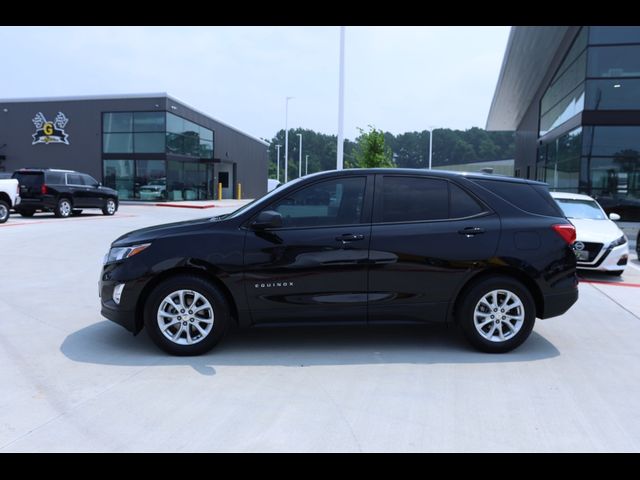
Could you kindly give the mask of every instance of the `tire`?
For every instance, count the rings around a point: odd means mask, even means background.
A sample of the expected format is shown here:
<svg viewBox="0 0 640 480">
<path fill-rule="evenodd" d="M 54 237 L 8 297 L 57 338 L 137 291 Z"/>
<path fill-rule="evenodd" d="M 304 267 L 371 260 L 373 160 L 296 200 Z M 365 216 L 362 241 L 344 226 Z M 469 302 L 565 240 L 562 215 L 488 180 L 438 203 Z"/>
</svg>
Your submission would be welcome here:
<svg viewBox="0 0 640 480">
<path fill-rule="evenodd" d="M 61 218 L 68 218 L 71 214 L 73 209 L 71 199 L 64 197 L 59 199 L 55 209 L 54 208 L 54 213 L 56 217 Z"/>
<path fill-rule="evenodd" d="M 609 274 L 615 276 L 621 276 L 623 274 L 624 270 L 614 270 L 616 271 L 612 271 L 606 272 Z"/>
<path fill-rule="evenodd" d="M 104 205 L 102 209 L 103 214 L 109 216 L 114 215 L 117 209 L 117 206 L 116 201 L 110 198 L 106 200 Z"/>
<path fill-rule="evenodd" d="M 164 351 L 172 355 L 181 356 L 188 356 L 199 355 L 209 351 L 219 342 L 226 332 L 231 321 L 230 311 L 224 296 L 218 288 L 208 281 L 199 277 L 190 275 L 179 275 L 170 278 L 157 285 L 150 294 L 146 302 L 144 312 L 144 322 L 146 331 L 153 342 Z M 200 309 L 200 313 L 189 316 L 189 307 L 195 298 L 196 307 Z M 168 302 L 169 297 L 179 307 L 186 306 L 177 310 Z M 166 335 L 161 327 L 161 322 L 169 327 L 165 329 Z M 173 335 L 174 341 L 168 337 Z M 196 343 L 189 344 L 189 340 Z M 200 298 L 192 294 L 200 295 Z M 195 323 L 190 320 L 196 319 Z"/>
<path fill-rule="evenodd" d="M 457 316 L 457 321 L 468 341 L 479 350 L 488 353 L 506 353 L 521 345 L 529 336 L 535 323 L 536 313 L 534 300 L 531 294 L 523 284 L 513 278 L 505 276 L 497 276 L 483 279 L 469 289 L 463 294 Z M 506 299 L 510 307 L 501 312 L 501 305 Z M 493 312 L 489 307 L 488 303 L 494 303 Z M 503 318 L 492 318 L 501 313 Z M 519 307 L 515 304 L 519 299 Z M 501 334 L 505 339 L 500 339 Z"/>
<path fill-rule="evenodd" d="M 6 202 L 2 200 L 0 200 L 0 224 L 4 223 L 9 219 L 10 215 L 10 205 Z"/>
<path fill-rule="evenodd" d="M 83 210 L 81 209 L 73 209 L 71 215 L 74 216 L 80 216 Z"/>
<path fill-rule="evenodd" d="M 29 209 L 22 210 L 17 210 L 17 212 L 23 217 L 33 217 L 35 210 Z"/>
</svg>

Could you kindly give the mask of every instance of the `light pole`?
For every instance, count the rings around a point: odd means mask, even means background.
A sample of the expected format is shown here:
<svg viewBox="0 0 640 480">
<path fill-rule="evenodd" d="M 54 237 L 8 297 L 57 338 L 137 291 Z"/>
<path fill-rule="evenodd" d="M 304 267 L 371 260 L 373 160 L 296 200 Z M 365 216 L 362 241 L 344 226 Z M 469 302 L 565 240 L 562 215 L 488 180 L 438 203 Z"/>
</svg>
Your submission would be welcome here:
<svg viewBox="0 0 640 480">
<path fill-rule="evenodd" d="M 299 136 L 299 179 L 302 175 L 302 135 L 303 134 L 299 133 L 296 135 Z"/>
<path fill-rule="evenodd" d="M 343 169 L 344 143 L 343 131 L 344 115 L 344 55 L 345 33 L 345 26 L 340 26 L 340 44 L 339 67 L 339 109 L 338 116 L 337 163 L 336 168 L 339 170 Z"/>
<path fill-rule="evenodd" d="M 279 183 L 280 171 L 280 151 L 281 145 L 277 144 L 276 146 L 277 152 L 277 177 L 276 179 Z"/>
<path fill-rule="evenodd" d="M 284 179 L 284 183 L 287 183 L 288 179 L 288 106 L 289 100 L 295 98 L 287 95 L 286 99 L 285 118 L 285 150 L 284 154 L 285 164 Z"/>
<path fill-rule="evenodd" d="M 432 140 L 434 127 L 432 125 L 429 130 L 430 135 L 429 136 L 429 165 L 428 169 L 431 170 L 432 168 Z"/>
<path fill-rule="evenodd" d="M 310 155 L 306 154 L 305 157 L 305 176 L 308 175 L 308 156 Z"/>
</svg>

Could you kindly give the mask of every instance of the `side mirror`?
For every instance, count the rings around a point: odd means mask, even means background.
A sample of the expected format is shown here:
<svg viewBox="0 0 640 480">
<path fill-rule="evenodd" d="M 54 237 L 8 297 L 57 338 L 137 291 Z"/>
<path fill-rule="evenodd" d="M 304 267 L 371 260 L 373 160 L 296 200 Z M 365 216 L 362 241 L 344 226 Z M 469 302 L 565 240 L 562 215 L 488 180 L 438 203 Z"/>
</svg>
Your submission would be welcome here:
<svg viewBox="0 0 640 480">
<path fill-rule="evenodd" d="M 271 210 L 267 210 L 260 213 L 254 221 L 250 225 L 252 229 L 257 230 L 261 230 L 271 228 L 278 228 L 282 226 L 283 222 L 282 215 L 278 212 Z"/>
<path fill-rule="evenodd" d="M 613 221 L 618 221 L 622 218 L 621 217 L 619 214 L 615 213 L 610 213 L 609 215 L 609 219 Z"/>
</svg>

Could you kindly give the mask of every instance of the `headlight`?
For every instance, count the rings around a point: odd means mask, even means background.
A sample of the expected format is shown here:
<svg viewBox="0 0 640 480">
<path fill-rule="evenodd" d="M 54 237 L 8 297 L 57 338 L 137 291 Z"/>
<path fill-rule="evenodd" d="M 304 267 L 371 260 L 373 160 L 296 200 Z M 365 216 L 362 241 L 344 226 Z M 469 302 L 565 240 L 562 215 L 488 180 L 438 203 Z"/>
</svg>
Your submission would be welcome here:
<svg viewBox="0 0 640 480">
<path fill-rule="evenodd" d="M 623 235 L 611 243 L 610 247 L 615 247 L 627 243 L 627 239 L 625 235 Z"/>
<path fill-rule="evenodd" d="M 105 255 L 104 262 L 106 264 L 116 262 L 136 255 L 141 252 L 147 248 L 152 244 L 148 243 L 142 244 L 129 246 L 125 247 L 115 247 L 111 248 L 107 255 Z"/>
</svg>

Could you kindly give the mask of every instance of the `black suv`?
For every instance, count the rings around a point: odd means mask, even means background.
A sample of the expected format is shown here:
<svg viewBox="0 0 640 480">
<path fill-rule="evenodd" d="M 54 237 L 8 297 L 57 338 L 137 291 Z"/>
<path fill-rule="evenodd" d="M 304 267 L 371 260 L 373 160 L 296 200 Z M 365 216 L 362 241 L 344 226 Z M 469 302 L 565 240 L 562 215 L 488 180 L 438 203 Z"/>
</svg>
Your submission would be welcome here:
<svg viewBox="0 0 640 480">
<path fill-rule="evenodd" d="M 358 323 L 447 321 L 457 323 L 471 343 L 485 352 L 506 352 L 520 345 L 531 333 L 536 318 L 548 318 L 563 314 L 578 300 L 575 253 L 572 248 L 576 231 L 550 196 L 545 183 L 489 175 L 402 169 L 356 169 L 318 173 L 293 181 L 230 214 L 146 228 L 128 233 L 114 241 L 106 257 L 99 285 L 103 315 L 137 334 L 144 326 L 157 346 L 174 355 L 189 355 L 205 353 L 217 343 L 232 323 L 243 327 L 269 324 Z"/>
<path fill-rule="evenodd" d="M 26 217 L 33 216 L 36 211 L 53 212 L 58 217 L 67 217 L 80 214 L 82 209 L 95 208 L 102 210 L 104 215 L 112 215 L 118 210 L 118 196 L 117 191 L 103 186 L 91 176 L 71 170 L 41 169 L 21 169 L 13 172 L 13 178 L 17 179 L 20 185 L 20 194 L 22 201 L 16 211 Z"/>
</svg>

